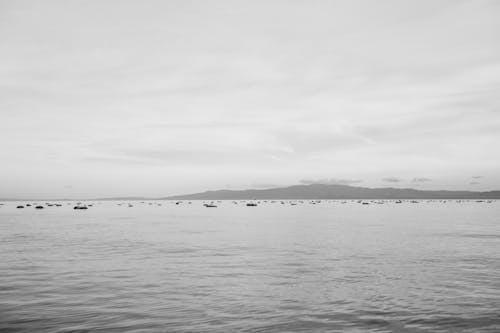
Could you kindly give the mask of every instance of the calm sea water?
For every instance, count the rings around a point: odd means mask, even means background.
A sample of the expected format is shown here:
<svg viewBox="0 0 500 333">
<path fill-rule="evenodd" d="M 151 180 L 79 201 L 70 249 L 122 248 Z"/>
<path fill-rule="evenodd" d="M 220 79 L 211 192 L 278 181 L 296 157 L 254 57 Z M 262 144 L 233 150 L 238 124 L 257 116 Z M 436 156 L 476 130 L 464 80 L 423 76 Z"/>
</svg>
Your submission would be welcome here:
<svg viewBox="0 0 500 333">
<path fill-rule="evenodd" d="M 330 202 L 297 204 L 262 203 L 256 208 L 230 202 L 218 203 L 218 208 L 204 208 L 200 202 L 176 204 L 164 201 L 161 205 L 135 202 L 132 207 L 111 202 L 96 203 L 88 210 L 72 210 L 73 206 L 16 209 L 17 203 L 5 202 L 0 211 L 0 332 L 346 332 L 500 332 L 500 202 L 438 202 L 369 204 Z"/>
</svg>

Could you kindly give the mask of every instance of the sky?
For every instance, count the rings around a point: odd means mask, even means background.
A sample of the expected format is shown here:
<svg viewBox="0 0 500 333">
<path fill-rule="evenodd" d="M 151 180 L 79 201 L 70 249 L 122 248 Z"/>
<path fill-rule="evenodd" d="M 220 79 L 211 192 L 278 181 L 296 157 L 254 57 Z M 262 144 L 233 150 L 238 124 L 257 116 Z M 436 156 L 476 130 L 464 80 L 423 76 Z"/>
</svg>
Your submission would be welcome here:
<svg viewBox="0 0 500 333">
<path fill-rule="evenodd" d="M 500 190 L 500 1 L 382 0 L 317 1 L 313 0 L 150 1 L 107 0 L 13 1 L 0 0 L 0 198 L 76 198 L 118 196 L 162 196 L 218 189 L 264 188 L 300 184 L 325 183 L 372 187 L 407 187 L 425 189 Z"/>
</svg>

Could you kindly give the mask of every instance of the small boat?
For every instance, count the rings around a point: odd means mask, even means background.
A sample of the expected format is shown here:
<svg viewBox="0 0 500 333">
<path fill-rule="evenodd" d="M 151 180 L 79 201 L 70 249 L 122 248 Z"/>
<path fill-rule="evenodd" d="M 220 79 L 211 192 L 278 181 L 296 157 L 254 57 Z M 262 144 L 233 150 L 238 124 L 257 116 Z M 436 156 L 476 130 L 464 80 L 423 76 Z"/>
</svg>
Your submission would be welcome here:
<svg viewBox="0 0 500 333">
<path fill-rule="evenodd" d="M 85 206 L 77 206 L 79 205 L 73 207 L 75 208 L 72 209 L 79 210 L 85 210 L 89 208 Z"/>
<path fill-rule="evenodd" d="M 250 207 L 254 207 L 258 205 L 255 203 L 247 203 L 246 206 Z"/>
<path fill-rule="evenodd" d="M 21 205 L 20 205 L 15 208 L 21 209 L 25 207 Z"/>
<path fill-rule="evenodd" d="M 36 209 L 44 209 L 44 207 L 39 205 L 34 208 Z"/>
<path fill-rule="evenodd" d="M 210 208 L 216 208 L 218 207 L 214 204 L 204 204 L 205 207 Z"/>
</svg>

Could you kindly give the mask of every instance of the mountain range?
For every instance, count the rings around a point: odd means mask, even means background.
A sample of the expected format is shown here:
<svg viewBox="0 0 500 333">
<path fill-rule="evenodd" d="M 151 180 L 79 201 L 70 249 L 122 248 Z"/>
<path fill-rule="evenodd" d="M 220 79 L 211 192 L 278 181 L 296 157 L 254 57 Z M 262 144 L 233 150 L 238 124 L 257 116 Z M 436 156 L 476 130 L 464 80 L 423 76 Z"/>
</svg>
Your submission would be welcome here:
<svg viewBox="0 0 500 333">
<path fill-rule="evenodd" d="M 473 191 L 454 191 L 440 190 L 436 191 L 420 190 L 408 188 L 370 188 L 331 184 L 313 184 L 309 185 L 297 185 L 286 187 L 266 189 L 230 190 L 219 190 L 183 195 L 179 195 L 162 198 L 160 199 L 177 200 L 229 200 L 233 199 L 237 200 L 266 199 L 500 199 L 500 191 L 475 192 Z"/>
</svg>

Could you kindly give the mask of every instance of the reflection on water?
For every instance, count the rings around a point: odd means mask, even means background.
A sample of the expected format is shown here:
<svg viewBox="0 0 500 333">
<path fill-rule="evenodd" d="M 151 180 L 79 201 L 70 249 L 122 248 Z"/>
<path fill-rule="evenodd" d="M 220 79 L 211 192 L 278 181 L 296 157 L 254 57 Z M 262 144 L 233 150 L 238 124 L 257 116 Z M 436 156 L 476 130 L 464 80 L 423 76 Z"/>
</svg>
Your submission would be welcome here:
<svg viewBox="0 0 500 333">
<path fill-rule="evenodd" d="M 7 203 L 0 208 L 0 332 L 220 332 L 224 331 L 275 332 L 321 331 L 434 332 L 499 332 L 500 326 L 500 202 L 487 203 L 467 202 L 367 205 L 324 201 L 316 205 L 300 204 L 295 206 L 265 203 L 253 208 L 222 201 L 217 208 L 204 208 L 200 202 L 189 204 L 165 203 L 161 206 L 136 203 L 131 207 L 110 202 L 95 205 L 87 210 L 74 210 L 69 206 L 16 210 L 17 203 Z"/>
</svg>

